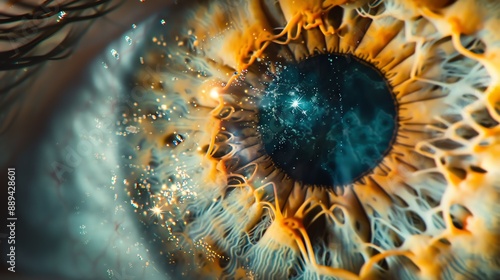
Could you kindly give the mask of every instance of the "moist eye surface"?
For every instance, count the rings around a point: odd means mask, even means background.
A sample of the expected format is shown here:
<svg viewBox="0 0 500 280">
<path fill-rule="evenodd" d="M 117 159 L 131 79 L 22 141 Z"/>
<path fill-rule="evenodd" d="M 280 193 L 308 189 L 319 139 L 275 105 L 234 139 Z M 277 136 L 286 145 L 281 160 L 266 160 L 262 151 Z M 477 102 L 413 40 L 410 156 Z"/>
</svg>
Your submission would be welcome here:
<svg viewBox="0 0 500 280">
<path fill-rule="evenodd" d="M 283 1 L 203 1 L 195 8 L 169 14 L 171 21 L 184 23 L 181 27 L 167 24 L 151 32 L 152 44 L 147 47 L 131 83 L 139 94 L 125 98 L 118 129 L 123 138 L 123 173 L 128 183 L 125 187 L 141 225 L 149 232 L 152 250 L 158 251 L 157 263 L 165 263 L 166 270 L 176 275 L 213 278 L 306 279 L 318 278 L 381 279 L 455 278 L 465 275 L 470 278 L 493 278 L 498 275 L 500 248 L 491 246 L 499 236 L 498 209 L 498 131 L 498 41 L 495 24 L 477 21 L 494 18 L 499 6 L 486 1 L 488 9 L 472 1 L 448 1 L 436 3 L 409 1 Z"/>
<path fill-rule="evenodd" d="M 365 62 L 350 56 L 335 54 L 323 54 L 306 59 L 298 63 L 285 66 L 267 87 L 259 107 L 259 128 L 266 151 L 271 157 L 276 165 L 295 179 L 304 183 L 328 186 L 346 185 L 375 167 L 389 148 L 395 132 L 396 105 L 384 77 Z"/>
<path fill-rule="evenodd" d="M 25 160 L 31 188 L 24 190 L 30 199 L 24 214 L 35 227 L 17 231 L 41 247 L 50 258 L 31 258 L 31 243 L 24 242 L 25 259 L 45 273 L 52 269 L 69 278 L 81 278 L 80 272 L 91 268 L 96 271 L 96 279 L 126 277 L 132 270 L 137 278 L 221 279 L 500 279 L 500 156 L 500 32 L 500 2 L 484 0 L 323 0 L 215 0 L 207 1 L 183 1 L 167 10 L 149 26 L 133 26 L 137 36 L 119 38 L 123 48 L 105 50 L 107 55 L 90 69 L 96 82 L 74 94 L 79 106 L 69 107 L 54 116 L 56 122 L 37 154 L 27 153 Z M 94 14 L 81 14 L 71 8 L 81 1 L 70 1 L 60 19 L 69 22 L 76 17 Z M 39 60 L 38 52 L 25 52 L 28 65 Z M 10 40 L 9 31 L 24 29 L 22 24 L 13 29 L 8 22 L 2 39 Z M 33 159 L 53 166 L 51 170 L 33 164 Z M 53 183 L 62 173 L 68 179 L 65 184 Z M 8 106 L 17 96 L 7 94 L 3 104 Z M 79 141 L 66 144 L 67 131 Z M 72 118 L 81 111 L 91 110 L 85 118 Z M 45 19 L 56 26 L 58 13 Z M 88 223 L 87 217 L 98 217 L 98 223 Z M 68 266 L 54 263 L 54 254 Z M 130 211 L 134 220 L 122 219 Z M 113 263 L 102 261 L 110 254 Z M 58 203 L 47 207 L 50 198 Z M 45 245 L 37 241 L 49 237 Z"/>
</svg>

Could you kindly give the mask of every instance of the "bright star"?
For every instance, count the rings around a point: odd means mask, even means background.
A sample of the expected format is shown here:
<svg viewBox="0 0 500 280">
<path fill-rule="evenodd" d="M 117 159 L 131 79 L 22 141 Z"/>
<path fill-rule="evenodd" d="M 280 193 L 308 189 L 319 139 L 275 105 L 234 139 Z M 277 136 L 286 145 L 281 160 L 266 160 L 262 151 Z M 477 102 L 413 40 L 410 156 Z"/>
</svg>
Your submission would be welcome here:
<svg viewBox="0 0 500 280">
<path fill-rule="evenodd" d="M 210 97 L 217 100 L 219 97 L 219 93 L 217 89 L 218 88 L 213 88 L 210 92 Z"/>
<path fill-rule="evenodd" d="M 292 110 L 292 112 L 296 112 L 294 111 L 298 110 L 305 115 L 306 115 L 306 110 L 300 106 L 302 105 L 301 101 L 303 97 L 304 96 L 299 96 L 301 97 L 295 98 L 289 102 L 290 106 L 290 107 Z"/>
<path fill-rule="evenodd" d="M 152 213 L 152 215 L 157 215 L 155 216 L 160 217 L 163 212 L 159 207 L 155 206 L 149 209 Z"/>
</svg>

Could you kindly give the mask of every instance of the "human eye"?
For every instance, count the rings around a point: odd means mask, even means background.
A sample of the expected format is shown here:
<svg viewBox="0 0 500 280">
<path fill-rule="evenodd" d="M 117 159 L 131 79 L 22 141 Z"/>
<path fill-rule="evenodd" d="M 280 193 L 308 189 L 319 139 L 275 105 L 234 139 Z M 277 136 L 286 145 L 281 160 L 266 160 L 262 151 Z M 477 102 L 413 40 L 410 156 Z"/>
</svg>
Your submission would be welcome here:
<svg viewBox="0 0 500 280">
<path fill-rule="evenodd" d="M 412 279 L 441 278 L 494 279 L 499 273 L 498 218 L 497 143 L 499 122 L 497 72 L 498 60 L 496 22 L 499 5 L 486 1 L 378 1 L 201 1 L 164 10 L 144 34 L 145 42 L 132 55 L 131 72 L 118 79 L 119 97 L 109 104 L 117 107 L 112 124 L 107 126 L 114 136 L 97 141 L 106 151 L 77 165 L 79 170 L 66 185 L 92 185 L 74 192 L 80 202 L 65 209 L 67 224 L 63 228 L 79 231 L 85 241 L 76 248 L 96 258 L 95 234 L 115 225 L 104 243 L 116 249 L 103 250 L 111 260 L 128 260 L 127 271 L 137 277 L 235 278 L 280 279 Z M 73 206 L 96 212 L 87 204 L 120 213 L 133 211 L 137 225 L 122 216 L 96 217 L 107 212 L 99 209 L 93 217 L 103 229 L 79 216 Z M 99 276 L 107 265 L 109 278 L 121 273 L 108 262 L 95 266 Z M 74 131 L 82 140 L 96 135 L 78 131 L 76 122 Z M 89 178 L 91 172 L 112 180 L 101 184 L 99 177 Z M 100 198 L 112 197 L 111 201 L 94 204 Z M 61 158 L 76 156 L 65 151 Z"/>
</svg>

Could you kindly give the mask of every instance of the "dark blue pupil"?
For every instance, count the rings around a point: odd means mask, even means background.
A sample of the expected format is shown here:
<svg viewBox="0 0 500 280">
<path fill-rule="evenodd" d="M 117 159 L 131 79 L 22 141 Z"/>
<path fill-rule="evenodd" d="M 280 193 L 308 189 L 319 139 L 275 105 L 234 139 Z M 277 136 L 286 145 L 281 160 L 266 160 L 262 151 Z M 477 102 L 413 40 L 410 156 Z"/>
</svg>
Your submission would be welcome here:
<svg viewBox="0 0 500 280">
<path fill-rule="evenodd" d="M 274 81 L 268 85 L 260 105 L 259 118 L 259 127 L 267 153 L 271 156 L 276 165 L 286 172 L 294 179 L 308 184 L 327 185 L 344 185 L 352 182 L 371 170 L 379 163 L 390 147 L 394 138 L 397 118 L 396 104 L 388 83 L 379 71 L 367 63 L 349 55 L 324 54 L 309 58 L 299 63 L 281 67 Z"/>
</svg>

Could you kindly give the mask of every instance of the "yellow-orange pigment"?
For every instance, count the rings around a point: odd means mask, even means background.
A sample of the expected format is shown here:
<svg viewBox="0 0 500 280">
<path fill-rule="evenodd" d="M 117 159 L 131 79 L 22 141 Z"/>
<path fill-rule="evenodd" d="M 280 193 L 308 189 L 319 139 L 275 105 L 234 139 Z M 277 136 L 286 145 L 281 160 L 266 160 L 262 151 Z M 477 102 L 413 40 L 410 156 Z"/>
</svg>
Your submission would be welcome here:
<svg viewBox="0 0 500 280">
<path fill-rule="evenodd" d="M 288 0 L 270 1 L 248 0 L 205 1 L 195 8 L 172 14 L 169 21 L 180 23 L 158 30 L 144 55 L 144 62 L 134 77 L 139 101 L 123 112 L 122 132 L 130 147 L 123 153 L 129 175 L 127 190 L 143 224 L 155 233 L 154 243 L 166 266 L 174 264 L 171 269 L 188 276 L 270 279 L 333 277 L 341 279 L 493 279 L 500 275 L 500 95 L 500 2 L 483 0 L 433 1 L 402 0 L 352 1 Z M 257 126 L 258 103 L 263 93 L 263 82 L 271 81 L 278 68 L 323 53 L 346 53 L 361 58 L 381 70 L 390 84 L 398 104 L 398 124 L 394 145 L 376 168 L 362 178 L 346 186 L 320 186 L 303 184 L 277 168 L 263 148 Z"/>
</svg>

